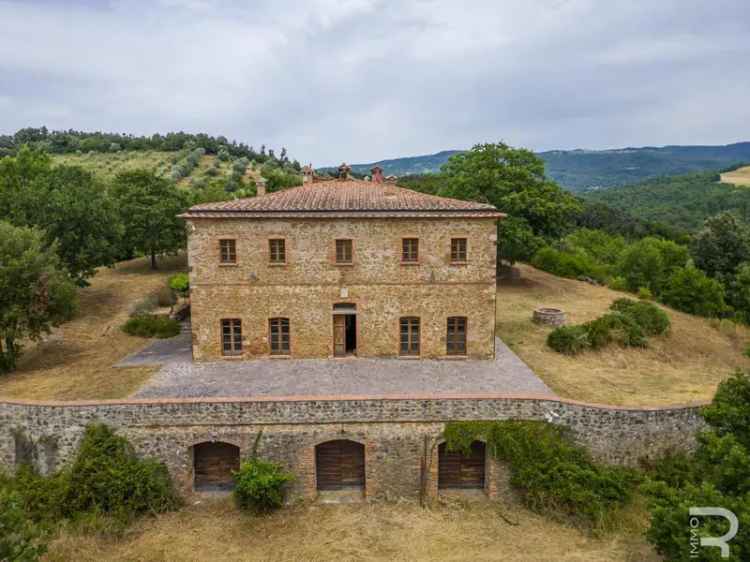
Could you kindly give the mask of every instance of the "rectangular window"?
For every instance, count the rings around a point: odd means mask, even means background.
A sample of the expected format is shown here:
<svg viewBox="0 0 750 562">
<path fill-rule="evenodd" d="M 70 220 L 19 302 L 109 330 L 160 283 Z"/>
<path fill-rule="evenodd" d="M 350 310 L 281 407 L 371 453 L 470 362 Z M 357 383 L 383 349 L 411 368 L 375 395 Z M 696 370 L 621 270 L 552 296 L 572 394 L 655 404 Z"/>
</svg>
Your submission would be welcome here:
<svg viewBox="0 0 750 562">
<path fill-rule="evenodd" d="M 237 355 L 242 353 L 242 336 L 241 319 L 225 319 L 221 321 L 222 333 L 222 349 L 223 355 Z"/>
<path fill-rule="evenodd" d="M 416 317 L 405 317 L 400 319 L 400 355 L 405 356 L 410 356 L 419 355 L 420 351 L 420 319 Z"/>
<path fill-rule="evenodd" d="M 220 240 L 220 262 L 223 264 L 232 264 L 236 263 L 237 259 L 236 250 L 236 240 Z"/>
<path fill-rule="evenodd" d="M 419 240 L 416 238 L 403 238 L 402 241 L 402 262 L 409 263 L 413 263 L 418 262 L 419 256 L 418 247 L 419 249 Z"/>
<path fill-rule="evenodd" d="M 452 238 L 451 241 L 451 262 L 456 263 L 463 263 L 467 261 L 467 238 Z"/>
<path fill-rule="evenodd" d="M 449 317 L 447 320 L 447 355 L 466 355 L 467 322 L 466 317 Z"/>
<path fill-rule="evenodd" d="M 273 355 L 290 355 L 290 324 L 288 318 L 273 318 L 269 320 L 270 344 L 270 353 Z"/>
<path fill-rule="evenodd" d="M 281 264 L 286 263 L 285 242 L 285 239 L 269 239 L 270 262 L 272 263 Z"/>
<path fill-rule="evenodd" d="M 336 240 L 336 263 L 343 264 L 348 264 L 352 263 L 353 254 L 352 247 L 352 240 L 344 239 Z"/>
</svg>

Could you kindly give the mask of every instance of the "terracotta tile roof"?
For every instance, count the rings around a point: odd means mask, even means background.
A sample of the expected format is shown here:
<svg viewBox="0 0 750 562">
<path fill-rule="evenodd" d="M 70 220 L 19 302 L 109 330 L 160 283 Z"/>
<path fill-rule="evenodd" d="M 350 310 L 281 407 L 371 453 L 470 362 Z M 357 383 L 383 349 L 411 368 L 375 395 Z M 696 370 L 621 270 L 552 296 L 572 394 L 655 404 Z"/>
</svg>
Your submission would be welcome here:
<svg viewBox="0 0 750 562">
<path fill-rule="evenodd" d="M 192 207 L 182 216 L 186 218 L 259 217 L 291 216 L 296 217 L 331 216 L 350 217 L 374 217 L 389 216 L 412 217 L 456 216 L 465 217 L 490 217 L 499 218 L 506 216 L 491 205 L 430 195 L 398 187 L 392 184 L 349 179 L 345 180 L 332 180 L 309 183 L 302 186 L 256 197 L 220 202 L 201 204 Z"/>
</svg>

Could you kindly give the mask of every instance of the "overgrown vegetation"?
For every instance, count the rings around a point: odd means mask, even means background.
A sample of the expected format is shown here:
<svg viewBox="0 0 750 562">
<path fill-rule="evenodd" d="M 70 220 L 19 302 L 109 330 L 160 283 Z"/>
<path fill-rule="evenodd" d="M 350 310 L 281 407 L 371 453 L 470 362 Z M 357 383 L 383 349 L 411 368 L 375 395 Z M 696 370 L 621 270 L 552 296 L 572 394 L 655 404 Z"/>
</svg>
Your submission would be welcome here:
<svg viewBox="0 0 750 562">
<path fill-rule="evenodd" d="M 486 442 L 489 453 L 496 459 L 509 463 L 511 474 L 511 484 L 517 489 L 526 505 L 535 511 L 574 520 L 597 529 L 605 528 L 614 512 L 623 507 L 631 500 L 638 477 L 636 473 L 624 468 L 599 464 L 593 461 L 586 450 L 575 444 L 564 428 L 544 422 L 528 421 L 498 421 L 494 422 L 451 422 L 446 425 L 444 435 L 448 449 L 469 453 L 472 442 L 479 440 Z"/>
<path fill-rule="evenodd" d="M 234 496 L 238 506 L 242 509 L 262 514 L 275 510 L 282 506 L 284 498 L 284 487 L 295 478 L 292 474 L 286 471 L 277 463 L 269 461 L 254 456 L 240 464 L 240 469 L 234 474 L 235 482 Z"/>
<path fill-rule="evenodd" d="M 122 327 L 123 331 L 130 335 L 148 338 L 168 338 L 176 336 L 180 333 L 180 325 L 178 321 L 163 315 L 139 314 L 128 319 Z"/>
<path fill-rule="evenodd" d="M 615 301 L 610 308 L 611 312 L 585 324 L 559 327 L 553 330 L 547 338 L 548 346 L 558 352 L 569 355 L 576 355 L 588 349 L 597 350 L 615 342 L 624 347 L 647 347 L 648 336 L 663 335 L 670 329 L 670 321 L 666 313 L 651 303 L 623 298 Z"/>
</svg>

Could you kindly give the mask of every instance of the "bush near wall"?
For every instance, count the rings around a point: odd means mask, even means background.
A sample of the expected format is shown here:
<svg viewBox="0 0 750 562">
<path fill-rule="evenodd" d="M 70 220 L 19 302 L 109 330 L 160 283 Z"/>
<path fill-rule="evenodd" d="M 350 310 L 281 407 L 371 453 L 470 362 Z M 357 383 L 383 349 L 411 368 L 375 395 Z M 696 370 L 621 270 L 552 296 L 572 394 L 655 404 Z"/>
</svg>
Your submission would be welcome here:
<svg viewBox="0 0 750 562">
<path fill-rule="evenodd" d="M 178 321 L 165 316 L 142 314 L 131 318 L 122 326 L 122 330 L 127 334 L 136 336 L 149 338 L 153 337 L 160 338 L 168 338 L 176 336 L 180 333 L 180 325 Z"/>
<path fill-rule="evenodd" d="M 284 487 L 293 480 L 293 475 L 285 471 L 279 464 L 261 459 L 256 457 L 242 463 L 239 470 L 235 474 L 235 483 L 234 496 L 239 508 L 257 513 L 267 513 L 282 506 L 284 498 Z"/>
</svg>

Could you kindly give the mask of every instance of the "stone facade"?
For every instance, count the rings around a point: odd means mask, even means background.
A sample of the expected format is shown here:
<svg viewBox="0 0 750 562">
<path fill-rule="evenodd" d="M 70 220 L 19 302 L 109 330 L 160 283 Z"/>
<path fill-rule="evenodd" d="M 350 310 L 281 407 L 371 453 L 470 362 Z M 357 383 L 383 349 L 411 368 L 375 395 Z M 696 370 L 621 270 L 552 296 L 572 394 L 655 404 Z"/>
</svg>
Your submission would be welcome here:
<svg viewBox="0 0 750 562">
<path fill-rule="evenodd" d="M 229 359 L 269 356 L 269 318 L 289 318 L 292 358 L 324 358 L 333 356 L 333 322 L 334 304 L 352 304 L 356 311 L 356 355 L 362 357 L 397 356 L 399 352 L 399 318 L 409 316 L 420 317 L 420 358 L 446 357 L 447 318 L 457 316 L 467 318 L 467 357 L 483 360 L 494 357 L 496 241 L 496 218 L 307 218 L 303 219 L 221 218 L 189 218 L 189 255 L 194 360 L 222 360 L 221 319 L 242 320 L 242 353 Z M 419 261 L 411 265 L 401 262 L 402 238 L 419 239 Z M 335 262 L 335 241 L 340 239 L 352 240 L 353 261 L 345 266 Z M 271 264 L 269 256 L 269 239 L 285 239 L 286 263 Z M 451 263 L 451 238 L 467 239 L 467 261 L 461 264 Z M 221 239 L 235 241 L 237 260 L 233 265 L 220 263 L 220 243 Z"/>
<path fill-rule="evenodd" d="M 164 461 L 184 492 L 193 490 L 193 447 L 199 443 L 218 441 L 239 446 L 241 458 L 249 455 L 260 431 L 259 455 L 282 463 L 297 477 L 290 490 L 289 499 L 316 497 L 315 446 L 330 440 L 347 439 L 365 445 L 366 499 L 434 497 L 437 493 L 437 449 L 446 422 L 456 420 L 486 420 L 519 419 L 544 420 L 571 428 L 574 438 L 602 461 L 633 465 L 643 458 L 695 447 L 695 433 L 704 427 L 698 406 L 651 409 L 598 406 L 563 400 L 529 397 L 486 396 L 412 397 L 381 399 L 290 398 L 205 400 L 111 401 L 80 403 L 48 403 L 0 402 L 0 467 L 11 468 L 22 462 L 33 462 L 44 474 L 58 469 L 73 457 L 87 424 L 103 421 L 128 438 L 140 454 L 152 456 Z M 490 458 L 486 461 L 486 492 L 491 496 L 507 493 L 508 469 Z"/>
</svg>

